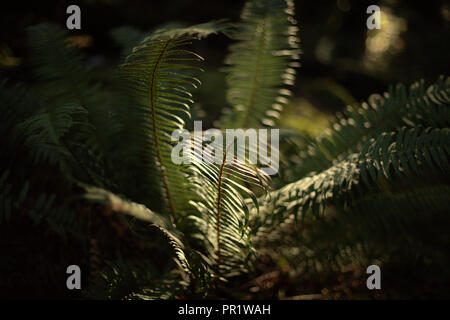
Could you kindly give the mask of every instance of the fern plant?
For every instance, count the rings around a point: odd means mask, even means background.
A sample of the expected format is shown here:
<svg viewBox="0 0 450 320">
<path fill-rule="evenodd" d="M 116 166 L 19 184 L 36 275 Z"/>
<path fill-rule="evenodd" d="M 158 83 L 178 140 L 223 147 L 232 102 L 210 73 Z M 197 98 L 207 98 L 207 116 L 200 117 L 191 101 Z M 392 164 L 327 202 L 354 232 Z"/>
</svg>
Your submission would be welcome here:
<svg viewBox="0 0 450 320">
<path fill-rule="evenodd" d="M 303 147 L 304 151 L 297 165 L 299 175 L 304 177 L 273 192 L 267 198 L 260 198 L 260 212 L 252 214 L 256 225 L 254 240 L 257 246 L 263 248 L 289 243 L 282 252 L 289 261 L 297 261 L 300 270 L 305 271 L 341 268 L 356 261 L 361 268 L 376 261 L 383 263 L 387 269 L 408 265 L 416 265 L 417 271 L 403 271 L 412 276 L 410 281 L 423 282 L 426 278 L 419 272 L 425 268 L 424 261 L 437 261 L 427 266 L 440 271 L 447 258 L 445 251 L 447 239 L 440 236 L 438 243 L 430 244 L 429 236 L 422 227 L 436 228 L 437 224 L 447 225 L 449 152 L 448 119 L 440 117 L 449 107 L 450 78 L 440 77 L 436 83 L 426 88 L 423 82 L 413 84 L 408 94 L 403 85 L 384 94 L 384 99 L 377 98 L 370 104 L 364 103 L 361 107 L 349 109 L 347 114 L 341 116 L 332 124 L 328 135 L 307 142 Z M 296 247 L 297 254 L 293 256 L 290 248 Z M 413 249 L 408 251 L 400 250 L 406 245 Z M 402 297 L 408 292 L 397 292 Z M 305 169 L 313 170 L 306 174 Z"/>
<path fill-rule="evenodd" d="M 370 96 L 368 103 L 350 107 L 333 121 L 326 133 L 317 138 L 282 132 L 296 142 L 296 158 L 288 163 L 291 183 L 269 192 L 270 179 L 258 166 L 227 158 L 226 148 L 220 155 L 221 165 L 204 159 L 205 145 L 192 134 L 193 151 L 188 164 L 177 165 L 171 159 L 173 130 L 186 129 L 186 120 L 192 117 L 193 89 L 201 84 L 196 77 L 203 59 L 190 48 L 191 43 L 217 33 L 226 33 L 234 40 L 226 59 L 227 95 L 231 109 L 225 112 L 220 122 L 221 129 L 272 127 L 291 93 L 287 88 L 294 83 L 300 53 L 293 0 L 250 0 L 245 4 L 239 24 L 216 21 L 188 27 L 173 26 L 156 29 L 147 36 L 134 28 L 122 28 L 111 32 L 127 56 L 109 83 L 101 82 L 84 63 L 84 56 L 66 41 L 67 33 L 57 26 L 44 24 L 29 28 L 29 49 L 33 76 L 38 79 L 38 85 L 0 83 L 1 128 L 13 133 L 0 147 L 9 156 L 1 160 L 0 221 L 2 225 L 13 220 L 46 224 L 53 232 L 69 241 L 73 235 L 82 243 L 90 276 L 85 294 L 91 298 L 130 299 L 152 299 L 212 297 L 235 297 L 225 285 L 253 272 L 259 253 L 267 253 L 274 259 L 287 259 L 301 274 L 358 262 L 362 267 L 375 259 L 393 268 L 405 256 L 412 261 L 426 262 L 433 258 L 448 259 L 444 248 L 448 242 L 444 235 L 434 244 L 420 226 L 435 227 L 435 221 L 448 223 L 450 133 L 449 128 L 450 78 L 442 77 L 427 88 L 422 80 L 407 89 L 402 85 L 390 88 L 386 94 Z M 110 232 L 119 239 L 120 249 L 109 252 L 98 247 L 109 242 Z M 32 166 L 23 171 L 17 158 L 25 158 Z M 406 244 L 418 249 L 402 253 L 401 247 Z M 39 169 L 34 176 L 28 172 Z M 97 228 L 105 228 L 104 235 Z"/>
<path fill-rule="evenodd" d="M 294 16 L 294 1 L 267 1 L 247 1 L 241 15 L 241 22 L 231 37 L 238 41 L 230 46 L 230 52 L 225 61 L 227 65 L 227 81 L 228 87 L 227 98 L 232 107 L 224 116 L 220 125 L 224 128 L 254 128 L 262 125 L 273 126 L 281 111 L 291 93 L 286 87 L 294 85 L 295 75 L 295 68 L 299 67 L 299 41 L 297 35 L 298 28 Z"/>
</svg>

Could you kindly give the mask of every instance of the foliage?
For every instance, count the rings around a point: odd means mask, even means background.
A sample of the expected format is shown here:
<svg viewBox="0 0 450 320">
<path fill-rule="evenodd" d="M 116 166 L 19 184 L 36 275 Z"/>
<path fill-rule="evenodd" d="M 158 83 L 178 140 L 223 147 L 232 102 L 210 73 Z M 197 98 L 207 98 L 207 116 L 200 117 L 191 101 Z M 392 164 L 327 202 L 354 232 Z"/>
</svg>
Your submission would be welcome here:
<svg viewBox="0 0 450 320">
<path fill-rule="evenodd" d="M 158 299 L 236 296 L 227 292 L 227 284 L 254 272 L 261 251 L 276 259 L 286 259 L 300 274 L 356 264 L 364 266 L 375 261 L 393 270 L 403 260 L 440 273 L 448 259 L 448 238 L 443 234 L 433 239 L 433 230 L 444 230 L 448 224 L 450 155 L 450 79 L 443 76 L 428 88 L 422 80 L 410 86 L 397 85 L 384 94 L 371 96 L 368 103 L 350 107 L 332 121 L 327 132 L 317 137 L 292 131 L 282 131 L 282 152 L 289 157 L 280 168 L 291 176 L 288 184 L 281 178 L 274 177 L 273 184 L 282 187 L 266 193 L 270 180 L 259 167 L 221 156 L 222 164 L 198 161 L 199 153 L 190 153 L 190 164 L 176 165 L 171 159 L 173 130 L 186 128 L 186 119 L 192 118 L 192 89 L 201 84 L 196 75 L 203 59 L 190 48 L 191 43 L 217 33 L 225 33 L 235 40 L 226 59 L 228 80 L 227 97 L 232 109 L 225 112 L 221 122 L 221 129 L 272 126 L 291 93 L 285 87 L 293 84 L 300 54 L 293 0 L 248 0 L 243 10 L 240 23 L 233 25 L 223 21 L 214 21 L 190 27 L 168 26 L 155 30 L 146 36 L 139 30 L 126 27 L 113 31 L 112 35 L 127 56 L 110 83 L 98 81 L 79 50 L 67 43 L 67 33 L 55 25 L 42 24 L 29 28 L 29 61 L 36 84 L 11 84 L 5 80 L 0 83 L 2 150 L 0 182 L 0 226 L 21 223 L 42 226 L 69 242 L 75 239 L 85 250 L 90 278 L 85 294 L 92 298 L 125 299 Z M 113 251 L 101 249 L 112 237 L 119 238 Z M 193 144 L 200 151 L 207 147 L 194 139 Z M 26 159 L 26 168 L 16 159 Z"/>
<path fill-rule="evenodd" d="M 230 53 L 226 59 L 228 76 L 227 81 L 228 87 L 227 98 L 233 109 L 227 113 L 222 120 L 222 128 L 248 128 L 257 127 L 262 124 L 271 126 L 278 117 L 291 92 L 282 86 L 294 85 L 295 67 L 299 67 L 299 47 L 297 35 L 298 28 L 294 16 L 294 1 L 249 1 L 244 8 L 241 17 L 241 22 L 232 37 L 237 40 L 230 48 Z"/>
</svg>

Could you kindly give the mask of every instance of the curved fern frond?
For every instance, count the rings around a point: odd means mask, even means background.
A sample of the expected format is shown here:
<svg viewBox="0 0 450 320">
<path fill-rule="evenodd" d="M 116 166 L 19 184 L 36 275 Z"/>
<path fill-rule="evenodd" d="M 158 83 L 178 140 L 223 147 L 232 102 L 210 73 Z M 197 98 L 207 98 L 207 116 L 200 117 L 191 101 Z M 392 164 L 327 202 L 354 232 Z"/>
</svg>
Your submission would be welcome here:
<svg viewBox="0 0 450 320">
<path fill-rule="evenodd" d="M 229 29 L 230 25 L 223 20 L 219 20 L 215 21 L 212 21 L 190 27 L 186 27 L 182 22 L 173 22 L 163 23 L 162 25 L 158 26 L 152 31 L 150 36 L 146 36 L 146 33 L 132 26 L 123 26 L 112 30 L 110 34 L 113 39 L 122 49 L 122 53 L 125 57 L 129 55 L 135 47 L 145 39 L 151 38 L 156 39 L 179 36 L 182 35 L 189 35 L 201 37 L 205 37 L 211 34 L 222 32 L 225 32 Z"/>
<path fill-rule="evenodd" d="M 108 262 L 99 275 L 88 288 L 87 293 L 88 297 L 96 299 L 111 299 L 142 300 L 173 299 L 182 294 L 186 290 L 187 284 L 179 279 L 174 280 L 172 274 L 163 274 L 155 268 L 151 261 L 143 259 L 139 261 L 129 261 L 119 256 L 118 259 Z"/>
<path fill-rule="evenodd" d="M 448 115 L 450 103 L 450 78 L 441 76 L 437 82 L 427 88 L 423 80 L 410 86 L 409 93 L 403 84 L 392 87 L 383 96 L 377 95 L 372 95 L 368 103 L 364 103 L 358 108 L 348 107 L 345 114 L 338 114 L 335 121 L 331 123 L 330 129 L 323 135 L 312 141 L 301 156 L 302 158 L 298 164 L 299 171 L 304 175 L 313 172 L 319 172 L 331 166 L 334 161 L 341 160 L 350 154 L 359 150 L 369 139 L 377 137 L 384 132 L 388 132 L 396 130 L 403 126 L 408 127 L 414 127 L 419 126 L 441 128 L 448 127 L 450 123 Z"/>
<path fill-rule="evenodd" d="M 113 193 L 107 190 L 101 188 L 89 186 L 84 186 L 86 193 L 84 197 L 90 201 L 101 204 L 106 205 L 113 211 L 129 215 L 135 218 L 149 223 L 153 223 L 161 226 L 167 229 L 170 225 L 170 222 L 165 217 L 158 214 L 152 211 L 143 205 L 124 199 Z"/>
<path fill-rule="evenodd" d="M 122 198 L 104 189 L 90 186 L 83 186 L 86 191 L 85 198 L 92 201 L 106 205 L 113 211 L 129 215 L 137 219 L 150 223 L 149 227 L 159 232 L 167 241 L 170 246 L 173 250 L 175 257 L 175 261 L 179 268 L 188 274 L 190 274 L 190 267 L 184 252 L 184 246 L 182 242 L 179 238 L 179 235 L 175 233 L 173 226 L 170 220 L 163 216 L 150 210 L 145 206 Z"/>
<path fill-rule="evenodd" d="M 242 162 L 236 159 L 228 159 L 225 150 L 220 164 L 213 163 L 212 159 L 194 159 L 191 169 L 192 173 L 190 181 L 201 201 L 190 201 L 200 215 L 189 217 L 200 231 L 209 256 L 213 260 L 210 266 L 217 278 L 221 280 L 236 275 L 245 270 L 245 263 L 252 250 L 250 243 L 249 212 L 248 204 L 244 201 L 244 196 L 253 198 L 257 206 L 256 199 L 252 191 L 243 185 L 245 181 L 255 187 L 263 189 L 267 188 L 268 180 L 267 176 L 256 167 Z"/>
<path fill-rule="evenodd" d="M 233 37 L 238 41 L 230 47 L 230 52 L 225 61 L 229 66 L 226 70 L 228 74 L 227 81 L 228 87 L 227 98 L 234 111 L 224 115 L 221 125 L 222 128 L 246 128 L 259 127 L 263 124 L 269 126 L 273 125 L 287 99 L 292 94 L 284 86 L 294 85 L 295 75 L 295 67 L 299 66 L 297 60 L 300 52 L 298 43 L 296 22 L 294 18 L 294 2 L 290 0 L 252 0 L 247 2 L 243 10 L 241 18 L 242 22 L 238 26 L 238 30 Z"/>
<path fill-rule="evenodd" d="M 260 206 L 260 218 L 256 217 L 256 225 L 263 226 L 258 229 L 261 235 L 268 231 L 265 226 L 269 226 L 278 219 L 285 220 L 291 214 L 304 216 L 309 209 L 316 213 L 320 213 L 330 200 L 351 205 L 355 185 L 371 190 L 382 190 L 380 178 L 392 181 L 394 176 L 401 178 L 423 177 L 433 172 L 436 177 L 450 171 L 450 129 L 422 129 L 418 128 L 412 129 L 404 128 L 397 132 L 382 135 L 376 139 L 368 142 L 359 154 L 353 154 L 323 172 L 300 180 L 270 194 L 270 198 L 263 200 Z M 264 223 L 257 219 L 267 219 Z"/>
<path fill-rule="evenodd" d="M 184 121 L 182 115 L 190 116 L 189 107 L 192 102 L 190 88 L 195 88 L 199 83 L 198 79 L 194 78 L 191 73 L 199 69 L 191 63 L 203 60 L 200 56 L 183 48 L 193 40 L 216 32 L 223 27 L 220 23 L 210 23 L 183 29 L 160 30 L 143 40 L 141 44 L 135 48 L 121 67 L 121 75 L 134 97 L 134 104 L 127 112 L 132 112 L 136 123 L 132 123 L 131 136 L 136 144 L 136 148 L 130 156 L 142 167 L 142 188 L 144 194 L 143 199 L 150 199 L 153 192 L 158 192 L 159 188 L 155 188 L 156 181 L 160 182 L 163 190 L 162 198 L 165 202 L 164 212 L 170 214 L 175 222 L 179 213 L 184 211 L 188 202 L 187 186 L 185 176 L 185 167 L 174 164 L 171 159 L 172 142 L 170 138 L 173 131 L 184 127 Z"/>
</svg>

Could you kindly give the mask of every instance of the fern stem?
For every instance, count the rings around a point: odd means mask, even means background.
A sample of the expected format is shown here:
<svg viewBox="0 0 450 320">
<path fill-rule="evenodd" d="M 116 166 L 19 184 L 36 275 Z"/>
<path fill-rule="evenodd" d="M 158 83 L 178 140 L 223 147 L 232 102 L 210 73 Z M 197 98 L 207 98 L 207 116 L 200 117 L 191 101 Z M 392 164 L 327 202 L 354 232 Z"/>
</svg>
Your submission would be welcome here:
<svg viewBox="0 0 450 320">
<path fill-rule="evenodd" d="M 221 208 L 222 196 L 222 191 L 223 173 L 226 160 L 226 152 L 225 152 L 221 166 L 219 171 L 218 182 L 218 190 L 217 209 L 216 222 L 217 244 L 218 249 L 217 254 L 217 270 L 218 276 L 220 273 L 220 267 L 222 258 L 221 257 L 221 244 L 220 240 L 221 228 L 220 223 L 221 213 L 220 206 Z"/>
</svg>

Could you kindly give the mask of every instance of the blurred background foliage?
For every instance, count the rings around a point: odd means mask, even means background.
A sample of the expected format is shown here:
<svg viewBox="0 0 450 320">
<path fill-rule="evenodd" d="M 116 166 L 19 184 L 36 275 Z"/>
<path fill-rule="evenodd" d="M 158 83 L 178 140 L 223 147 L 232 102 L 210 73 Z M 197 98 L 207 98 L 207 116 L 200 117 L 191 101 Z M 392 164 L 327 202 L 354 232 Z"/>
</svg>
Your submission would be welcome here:
<svg viewBox="0 0 450 320">
<path fill-rule="evenodd" d="M 296 1 L 296 15 L 299 23 L 302 52 L 301 60 L 302 64 L 294 89 L 294 98 L 284 113 L 280 124 L 294 129 L 305 130 L 315 135 L 327 124 L 327 116 L 349 105 L 361 101 L 374 92 L 382 92 L 391 83 L 410 83 L 420 78 L 433 82 L 440 74 L 449 74 L 450 62 L 445 52 L 449 52 L 450 26 L 450 4 L 446 0 L 413 3 L 395 0 L 371 1 L 325 0 L 320 2 Z M 47 21 L 65 25 L 68 16 L 65 12 L 68 5 L 78 3 L 82 12 L 82 30 L 72 30 L 72 43 L 82 48 L 88 57 L 87 64 L 96 70 L 98 77 L 107 82 L 110 69 L 116 66 L 123 54 L 112 40 L 112 30 L 125 26 L 132 27 L 137 33 L 150 31 L 159 26 L 170 24 L 189 25 L 222 18 L 237 22 L 243 1 L 229 0 L 225 1 L 187 0 L 155 1 L 86 0 L 82 1 L 50 1 L 34 3 L 6 2 L 2 5 L 2 18 L 0 22 L 0 72 L 7 77 L 19 80 L 30 80 L 26 65 L 21 64 L 25 51 L 25 31 L 27 26 Z M 208 126 L 212 126 L 214 120 L 219 118 L 222 109 L 226 106 L 224 73 L 220 70 L 230 41 L 226 36 L 220 35 L 195 44 L 194 50 L 206 59 L 201 77 L 203 85 L 198 89 L 196 101 L 202 101 L 203 105 L 196 108 Z M 369 4 L 378 4 L 382 12 L 382 29 L 369 31 L 366 26 L 366 9 Z"/>
</svg>

